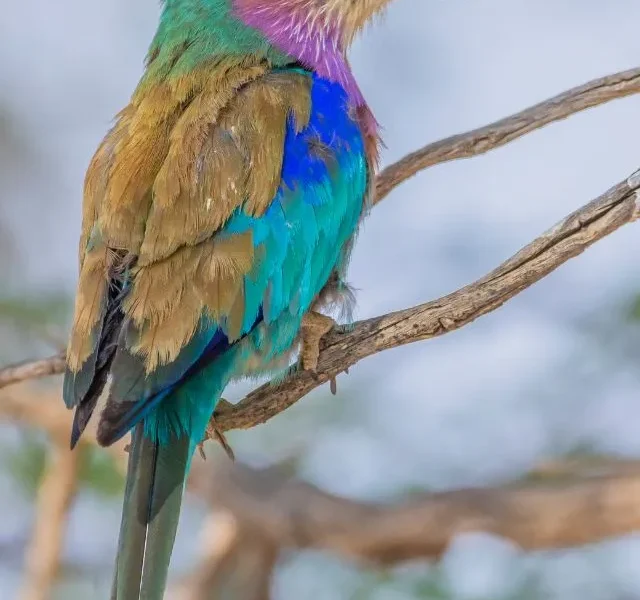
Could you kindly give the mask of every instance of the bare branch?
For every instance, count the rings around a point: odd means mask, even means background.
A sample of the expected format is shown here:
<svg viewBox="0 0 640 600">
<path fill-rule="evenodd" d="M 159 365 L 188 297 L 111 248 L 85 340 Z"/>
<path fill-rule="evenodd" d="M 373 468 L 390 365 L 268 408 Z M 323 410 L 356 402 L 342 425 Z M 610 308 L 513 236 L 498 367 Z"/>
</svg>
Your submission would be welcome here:
<svg viewBox="0 0 640 600">
<path fill-rule="evenodd" d="M 323 340 L 317 372 L 314 376 L 307 372 L 299 371 L 278 385 L 265 384 L 250 393 L 245 399 L 233 406 L 225 404 L 216 412 L 216 422 L 219 429 L 249 428 L 268 420 L 286 409 L 313 389 L 335 377 L 346 369 L 368 356 L 398 346 L 435 337 L 455 330 L 492 311 L 597 241 L 637 217 L 637 195 L 640 188 L 640 175 L 634 174 L 629 179 L 618 184 L 593 201 L 567 217 L 486 276 L 470 285 L 439 299 L 411 308 L 358 322 L 351 328 L 334 328 Z"/>
<path fill-rule="evenodd" d="M 458 328 L 491 311 L 602 237 L 638 216 L 634 211 L 634 193 L 639 187 L 631 180 L 619 184 L 560 223 L 486 277 L 446 297 L 412 308 L 360 322 L 351 330 L 334 329 L 324 340 L 317 379 L 300 371 L 279 386 L 263 385 L 234 407 L 227 404 L 218 407 L 217 418 L 219 429 L 247 428 L 266 421 L 291 405 L 307 393 L 365 357 L 388 348 L 436 336 Z M 439 163 L 480 154 L 501 146 L 534 130 L 583 110 L 611 100 L 640 92 L 640 67 L 595 80 L 488 126 L 431 144 L 388 167 L 379 175 L 376 185 L 376 203 L 385 197 L 389 191 L 419 171 Z M 26 379 L 61 373 L 65 370 L 61 355 L 50 358 L 0 369 L 0 388 Z"/>
<path fill-rule="evenodd" d="M 1 388 L 30 379 L 38 378 L 63 373 L 65 366 L 65 353 L 60 353 L 51 357 L 39 360 L 25 362 L 0 369 L 0 388 Z"/>
<path fill-rule="evenodd" d="M 472 131 L 450 137 L 430 144 L 410 154 L 382 171 L 377 179 L 375 203 L 379 202 L 393 189 L 420 171 L 441 163 L 480 155 L 504 145 L 549 124 L 562 120 L 574 114 L 610 101 L 640 92 L 640 67 L 594 80 L 491 124 Z"/>
<path fill-rule="evenodd" d="M 331 380 L 354 364 L 370 355 L 398 346 L 439 336 L 457 329 L 494 310 L 600 239 L 638 218 L 638 195 L 640 188 L 640 174 L 636 172 L 594 200 L 561 221 L 486 276 L 471 284 L 442 298 L 414 307 L 359 322 L 348 328 L 334 328 L 323 340 L 317 371 L 314 375 L 300 370 L 278 385 L 265 384 L 253 391 L 237 405 L 222 404 L 216 412 L 216 426 L 221 431 L 240 428 L 246 429 L 265 422 L 286 409 L 315 388 Z"/>
<path fill-rule="evenodd" d="M 240 465 L 221 464 L 215 475 L 216 485 L 211 488 L 211 498 L 217 510 L 224 509 L 256 534 L 277 542 L 281 547 L 322 549 L 360 561 L 388 564 L 419 558 L 438 558 L 456 535 L 467 532 L 487 532 L 512 540 L 525 550 L 532 550 L 578 546 L 640 529 L 640 506 L 636 500 L 640 491 L 640 468 L 636 463 L 634 472 L 626 465 L 624 471 L 559 483 L 528 483 L 492 489 L 470 489 L 423 495 L 393 506 L 360 503 L 330 495 L 310 485 Z"/>
<path fill-rule="evenodd" d="M 432 143 L 387 167 L 377 176 L 375 204 L 379 202 L 393 189 L 420 171 L 441 163 L 482 154 L 506 144 L 533 131 L 582 111 L 610 101 L 640 92 L 640 67 L 596 79 L 487 126 Z M 26 379 L 64 373 L 64 362 L 61 354 L 47 359 L 32 361 L 0 369 L 0 388 Z"/>
<path fill-rule="evenodd" d="M 35 524 L 27 552 L 23 587 L 20 594 L 20 600 L 46 600 L 51 597 L 60 565 L 61 555 L 69 510 L 77 488 L 78 468 L 80 457 L 78 452 L 73 452 L 69 449 L 66 434 L 63 439 L 58 439 L 53 450 L 48 456 L 50 462 L 46 469 L 44 478 L 38 490 Z"/>
</svg>

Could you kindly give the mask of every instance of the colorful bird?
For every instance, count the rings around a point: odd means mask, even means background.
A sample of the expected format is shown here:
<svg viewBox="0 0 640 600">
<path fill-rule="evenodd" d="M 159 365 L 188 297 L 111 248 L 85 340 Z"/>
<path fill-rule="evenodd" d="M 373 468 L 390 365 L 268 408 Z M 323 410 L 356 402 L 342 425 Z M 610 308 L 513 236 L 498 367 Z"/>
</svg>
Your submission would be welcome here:
<svg viewBox="0 0 640 600">
<path fill-rule="evenodd" d="M 344 276 L 355 235 L 370 198 L 379 145 L 377 126 L 350 69 L 345 52 L 359 29 L 391 0 L 164 0 L 160 23 L 146 61 L 146 69 L 138 87 L 93 157 L 86 174 L 80 247 L 80 272 L 64 387 L 65 403 L 75 410 L 71 441 L 74 447 L 99 403 L 97 439 L 105 447 L 132 431 L 125 496 L 112 600 L 162 599 L 187 475 L 194 450 L 200 443 L 223 389 L 233 379 L 285 369 L 300 348 L 302 368 L 316 370 L 319 340 L 334 322 L 321 311 L 349 296 Z"/>
</svg>

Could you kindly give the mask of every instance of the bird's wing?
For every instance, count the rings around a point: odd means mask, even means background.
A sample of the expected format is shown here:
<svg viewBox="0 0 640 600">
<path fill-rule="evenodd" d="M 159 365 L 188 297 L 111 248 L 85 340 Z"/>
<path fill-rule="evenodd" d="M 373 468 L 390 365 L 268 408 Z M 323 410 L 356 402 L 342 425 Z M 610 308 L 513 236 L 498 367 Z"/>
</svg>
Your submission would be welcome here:
<svg viewBox="0 0 640 600">
<path fill-rule="evenodd" d="M 273 322 L 286 313 L 300 316 L 307 310 L 343 256 L 360 217 L 368 186 L 369 171 L 362 134 L 342 88 L 309 73 L 292 69 L 266 73 L 239 88 L 212 117 L 211 98 L 204 90 L 166 119 L 167 134 L 149 144 L 135 113 L 125 112 L 97 154 L 88 174 L 81 254 L 81 271 L 64 388 L 66 404 L 77 407 L 74 439 L 81 434 L 110 375 L 109 399 L 101 420 L 99 439 L 105 445 L 123 435 L 206 357 L 209 362 L 251 331 L 260 321 Z"/>
</svg>

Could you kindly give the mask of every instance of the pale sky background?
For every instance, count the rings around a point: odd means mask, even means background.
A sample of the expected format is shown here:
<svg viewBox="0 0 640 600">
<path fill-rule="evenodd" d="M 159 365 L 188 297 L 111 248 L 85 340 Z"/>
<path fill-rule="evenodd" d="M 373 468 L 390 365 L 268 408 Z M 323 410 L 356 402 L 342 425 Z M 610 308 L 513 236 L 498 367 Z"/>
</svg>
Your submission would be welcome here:
<svg viewBox="0 0 640 600">
<path fill-rule="evenodd" d="M 339 397 L 331 400 L 323 389 L 272 424 L 233 437 L 246 461 L 270 463 L 305 441 L 301 472 L 307 479 L 333 492 L 362 499 L 392 496 L 407 488 L 448 489 L 471 485 L 497 485 L 517 477 L 544 458 L 585 445 L 627 456 L 640 456 L 640 367 L 611 357 L 620 344 L 598 333 L 616 322 L 625 302 L 640 289 L 638 224 L 614 233 L 496 312 L 444 338 L 395 350 L 367 359 L 338 380 Z M 581 83 L 640 64 L 640 3 L 636 0 L 398 0 L 355 46 L 351 63 L 385 133 L 384 165 L 430 141 L 485 124 Z M 638 135 L 640 97 L 635 96 L 577 115 L 482 157 L 435 167 L 406 183 L 375 209 L 362 229 L 349 276 L 358 293 L 360 319 L 439 297 L 483 275 L 555 222 L 639 168 Z M 2 232 L 10 231 L 20 254 L 11 267 L 0 259 L 4 293 L 72 291 L 75 280 L 82 179 L 90 156 L 137 81 L 158 14 L 157 1 L 24 0 L 8 3 L 0 20 L 0 105 L 11 113 L 10 127 L 33 149 L 29 169 L 0 168 L 0 212 Z M 506 599 L 533 577 L 549 599 L 640 599 L 640 536 L 567 552 L 525 555 L 504 540 L 475 535 L 457 539 L 438 568 L 438 575 L 453 599 Z M 328 600 L 350 598 L 370 573 L 327 557 L 306 553 L 283 564 L 275 583 L 277 600 Z M 120 509 L 85 496 L 73 512 L 68 557 L 109 568 Z M 26 536 L 32 513 L 18 492 L 4 482 L 0 496 L 0 543 Z M 187 564 L 199 520 L 195 509 L 180 534 L 178 563 Z M 0 598 L 12 597 L 21 576 L 14 563 L 0 568 Z M 375 600 L 410 600 L 413 596 L 393 581 L 369 597 Z M 425 567 L 404 570 L 397 578 L 402 583 Z M 620 327 L 621 345 L 634 335 Z"/>
</svg>

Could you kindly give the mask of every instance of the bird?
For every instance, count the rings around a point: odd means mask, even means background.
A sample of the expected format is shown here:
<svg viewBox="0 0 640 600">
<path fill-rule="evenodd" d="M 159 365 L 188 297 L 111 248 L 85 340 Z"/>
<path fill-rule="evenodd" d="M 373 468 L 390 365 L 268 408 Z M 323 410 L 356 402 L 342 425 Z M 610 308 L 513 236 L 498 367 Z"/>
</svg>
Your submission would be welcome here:
<svg viewBox="0 0 640 600">
<path fill-rule="evenodd" d="M 96 442 L 106 447 L 131 434 L 121 523 L 111 600 L 160 600 L 164 595 L 187 475 L 226 385 L 243 377 L 283 373 L 299 357 L 300 369 L 316 373 L 321 338 L 335 325 L 330 310 L 350 303 L 352 294 L 345 275 L 359 227 L 371 204 L 381 142 L 379 126 L 356 81 L 348 59 L 348 50 L 359 31 L 386 8 L 390 0 L 162 0 L 158 27 L 147 54 L 144 72 L 127 105 L 121 110 L 91 160 L 85 176 L 79 246 L 79 276 L 63 386 L 64 402 L 74 411 L 70 447 L 75 447 L 94 414 Z"/>
</svg>

